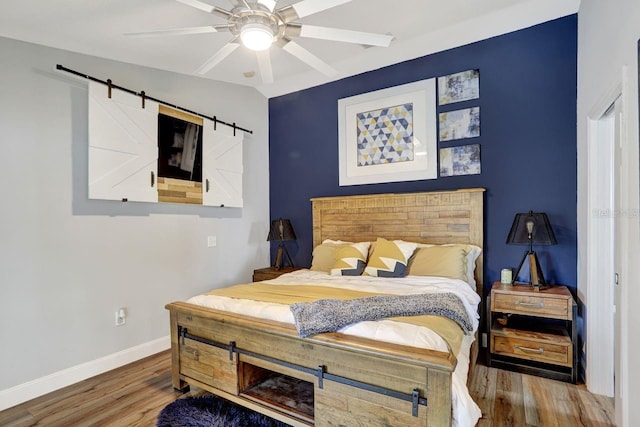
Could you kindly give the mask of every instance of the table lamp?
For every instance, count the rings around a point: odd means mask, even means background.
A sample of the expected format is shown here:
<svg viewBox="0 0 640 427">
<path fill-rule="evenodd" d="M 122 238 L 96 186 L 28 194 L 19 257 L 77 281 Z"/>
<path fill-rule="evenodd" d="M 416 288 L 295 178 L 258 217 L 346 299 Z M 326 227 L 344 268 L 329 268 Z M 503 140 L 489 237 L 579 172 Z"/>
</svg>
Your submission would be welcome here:
<svg viewBox="0 0 640 427">
<path fill-rule="evenodd" d="M 290 220 L 280 218 L 282 219 L 272 220 L 270 230 L 266 241 L 280 241 L 278 248 L 274 268 L 278 271 L 284 264 L 284 257 L 285 255 L 291 267 L 293 267 L 293 263 L 285 245 L 284 246 L 284 241 L 296 240 L 296 236 Z"/>
<path fill-rule="evenodd" d="M 528 258 L 530 269 L 530 283 L 537 291 L 541 285 L 546 284 L 537 256 L 533 248 L 533 244 L 542 245 L 555 245 L 557 242 L 546 213 L 536 213 L 530 211 L 527 213 L 516 213 L 506 244 L 528 244 L 528 249 L 524 254 L 522 259 L 512 279 L 512 284 L 514 283 L 526 259 Z"/>
</svg>

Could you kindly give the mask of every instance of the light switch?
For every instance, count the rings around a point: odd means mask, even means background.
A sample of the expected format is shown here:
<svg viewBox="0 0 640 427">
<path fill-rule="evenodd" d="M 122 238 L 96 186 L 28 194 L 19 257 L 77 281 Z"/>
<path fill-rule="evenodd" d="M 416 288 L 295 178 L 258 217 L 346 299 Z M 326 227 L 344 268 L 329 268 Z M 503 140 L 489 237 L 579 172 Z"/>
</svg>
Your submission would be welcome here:
<svg viewBox="0 0 640 427">
<path fill-rule="evenodd" d="M 214 247 L 217 245 L 217 241 L 216 236 L 208 236 L 207 239 L 207 246 L 210 247 Z"/>
</svg>

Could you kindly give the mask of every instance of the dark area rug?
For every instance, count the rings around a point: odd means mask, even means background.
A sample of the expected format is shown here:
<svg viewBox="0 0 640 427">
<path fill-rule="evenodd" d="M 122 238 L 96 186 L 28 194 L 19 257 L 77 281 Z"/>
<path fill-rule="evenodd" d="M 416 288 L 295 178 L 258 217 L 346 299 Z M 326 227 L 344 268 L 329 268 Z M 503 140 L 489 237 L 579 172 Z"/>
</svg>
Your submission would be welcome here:
<svg viewBox="0 0 640 427">
<path fill-rule="evenodd" d="M 187 397 L 176 400 L 165 407 L 158 416 L 157 427 L 287 427 L 288 425 L 220 398 L 210 395 L 196 397 Z"/>
</svg>

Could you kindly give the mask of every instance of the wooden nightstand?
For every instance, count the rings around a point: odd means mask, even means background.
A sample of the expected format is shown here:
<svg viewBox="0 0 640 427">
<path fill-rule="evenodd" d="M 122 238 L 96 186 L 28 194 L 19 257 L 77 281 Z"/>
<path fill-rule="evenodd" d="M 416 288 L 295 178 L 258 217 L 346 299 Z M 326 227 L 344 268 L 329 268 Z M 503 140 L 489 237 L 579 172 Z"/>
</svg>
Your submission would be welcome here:
<svg viewBox="0 0 640 427">
<path fill-rule="evenodd" d="M 253 277 L 253 282 L 256 282 L 266 280 L 274 279 L 278 277 L 283 274 L 292 272 L 301 269 L 300 267 L 283 267 L 277 271 L 274 267 L 268 267 L 266 268 L 258 269 L 254 270 Z"/>
<path fill-rule="evenodd" d="M 490 334 L 490 341 L 487 361 L 490 366 L 576 383 L 578 375 L 577 332 L 576 324 L 577 306 L 571 294 L 566 286 L 553 286 L 536 292 L 530 285 L 513 285 L 494 282 L 491 293 L 487 301 L 487 329 Z"/>
</svg>

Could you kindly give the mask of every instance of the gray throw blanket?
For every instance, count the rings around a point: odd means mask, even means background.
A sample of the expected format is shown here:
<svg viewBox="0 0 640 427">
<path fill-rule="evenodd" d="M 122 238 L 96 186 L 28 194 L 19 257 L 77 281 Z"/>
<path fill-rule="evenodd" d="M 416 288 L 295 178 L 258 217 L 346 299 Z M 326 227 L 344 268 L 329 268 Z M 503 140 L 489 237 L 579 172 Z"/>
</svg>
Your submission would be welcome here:
<svg viewBox="0 0 640 427">
<path fill-rule="evenodd" d="M 299 336 L 304 337 L 324 332 L 334 332 L 345 326 L 362 321 L 372 321 L 390 317 L 424 315 L 439 315 L 444 316 L 454 321 L 467 333 L 471 333 L 473 329 L 472 323 L 462 302 L 459 297 L 451 293 L 437 293 L 433 294 L 397 295 L 388 295 L 374 296 L 349 300 L 325 299 L 309 302 L 293 303 L 290 307 Z"/>
</svg>

